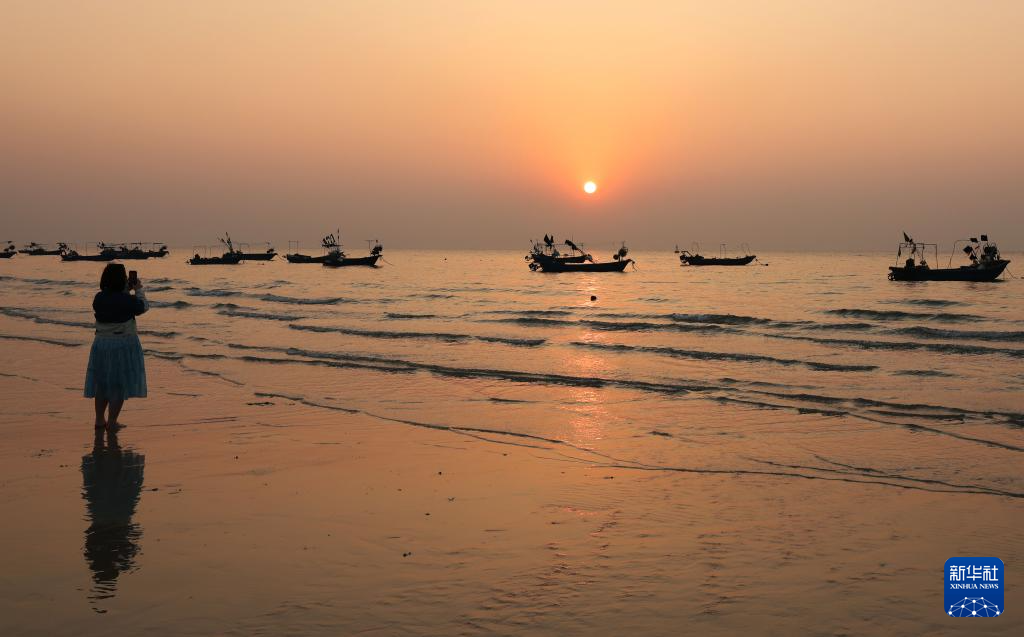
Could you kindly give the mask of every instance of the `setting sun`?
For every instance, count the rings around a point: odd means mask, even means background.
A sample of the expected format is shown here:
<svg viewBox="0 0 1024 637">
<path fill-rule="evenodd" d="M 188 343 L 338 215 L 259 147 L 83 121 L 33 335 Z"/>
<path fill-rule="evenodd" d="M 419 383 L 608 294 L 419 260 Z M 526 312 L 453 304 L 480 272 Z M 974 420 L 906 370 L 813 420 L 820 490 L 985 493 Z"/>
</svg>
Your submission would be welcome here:
<svg viewBox="0 0 1024 637">
<path fill-rule="evenodd" d="M 583 186 L 584 192 L 588 194 L 592 194 L 596 192 L 597 188 L 597 184 L 592 181 L 587 181 Z"/>
</svg>

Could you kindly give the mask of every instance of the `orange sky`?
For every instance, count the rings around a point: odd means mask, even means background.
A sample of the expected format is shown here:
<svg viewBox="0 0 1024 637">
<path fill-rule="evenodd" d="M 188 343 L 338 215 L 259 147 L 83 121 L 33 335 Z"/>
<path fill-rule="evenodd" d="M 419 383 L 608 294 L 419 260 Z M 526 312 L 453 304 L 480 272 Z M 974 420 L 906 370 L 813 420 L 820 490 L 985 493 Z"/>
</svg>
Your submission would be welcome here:
<svg viewBox="0 0 1024 637">
<path fill-rule="evenodd" d="M 0 148 L 0 195 L 4 221 L 0 237 L 21 241 L 162 239 L 185 246 L 211 240 L 224 229 L 251 241 L 317 238 L 336 225 L 352 236 L 378 236 L 394 247 L 515 247 L 548 231 L 602 242 L 625 238 L 637 247 L 746 241 L 769 248 L 791 248 L 827 234 L 835 247 L 888 249 L 903 228 L 940 243 L 985 230 L 1011 247 L 1023 246 L 1024 79 L 1024 2 L 992 1 L 556 2 L 423 2 L 82 1 L 8 0 L 0 8 Z M 579 188 L 589 178 L 601 186 L 590 199 Z"/>
</svg>

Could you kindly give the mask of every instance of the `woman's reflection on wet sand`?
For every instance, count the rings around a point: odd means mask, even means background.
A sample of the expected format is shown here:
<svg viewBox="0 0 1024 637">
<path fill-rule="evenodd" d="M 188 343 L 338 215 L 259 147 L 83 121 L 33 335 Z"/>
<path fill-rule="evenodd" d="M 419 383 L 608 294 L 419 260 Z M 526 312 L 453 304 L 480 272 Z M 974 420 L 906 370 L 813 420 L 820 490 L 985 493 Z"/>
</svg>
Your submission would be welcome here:
<svg viewBox="0 0 1024 637">
<path fill-rule="evenodd" d="M 97 605 L 98 601 L 115 596 L 117 579 L 120 574 L 134 569 L 136 557 L 141 549 L 138 544 L 142 531 L 138 524 L 131 521 L 140 497 L 144 478 L 144 456 L 119 446 L 116 432 L 98 430 L 95 437 L 93 451 L 82 457 L 83 497 L 86 501 L 87 515 L 90 524 L 85 533 L 84 555 L 87 564 L 92 572 L 93 584 L 89 597 L 96 612 L 105 613 Z"/>
</svg>

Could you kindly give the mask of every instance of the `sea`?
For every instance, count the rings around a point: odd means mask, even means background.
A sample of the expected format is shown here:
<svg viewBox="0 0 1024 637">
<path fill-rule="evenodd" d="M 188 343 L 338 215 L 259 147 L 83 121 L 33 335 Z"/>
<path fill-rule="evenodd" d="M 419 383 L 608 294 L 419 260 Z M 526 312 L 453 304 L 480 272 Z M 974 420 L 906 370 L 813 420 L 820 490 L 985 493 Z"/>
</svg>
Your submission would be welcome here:
<svg viewBox="0 0 1024 637">
<path fill-rule="evenodd" d="M 542 273 L 529 270 L 522 251 L 389 251 L 379 267 L 329 268 L 276 261 L 226 266 L 189 266 L 181 249 L 164 258 L 126 263 L 144 282 L 153 309 L 138 320 L 146 355 L 174 362 L 185 371 L 250 389 L 256 397 L 286 396 L 326 409 L 345 408 L 381 416 L 556 440 L 628 463 L 707 470 L 784 472 L 892 484 L 902 488 L 1024 494 L 1020 465 L 989 461 L 993 454 L 1020 453 L 1024 407 L 1024 283 L 890 282 L 885 276 L 892 257 L 880 254 L 766 254 L 747 267 L 682 267 L 673 252 L 635 252 L 635 264 L 622 273 Z M 0 264 L 0 338 L 13 355 L 20 340 L 55 345 L 55 356 L 83 367 L 93 324 L 91 303 L 103 265 L 21 255 Z M 886 445 L 871 444 L 871 431 L 887 431 Z"/>
</svg>

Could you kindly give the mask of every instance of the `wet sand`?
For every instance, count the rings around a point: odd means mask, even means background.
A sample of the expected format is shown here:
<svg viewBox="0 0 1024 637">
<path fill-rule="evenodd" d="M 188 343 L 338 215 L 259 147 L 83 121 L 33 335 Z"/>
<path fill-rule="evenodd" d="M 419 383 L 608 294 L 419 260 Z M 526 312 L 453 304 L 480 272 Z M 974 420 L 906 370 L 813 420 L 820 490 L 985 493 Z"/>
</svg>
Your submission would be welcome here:
<svg viewBox="0 0 1024 637">
<path fill-rule="evenodd" d="M 142 489 L 131 489 L 132 472 L 121 467 L 105 488 L 109 498 L 138 501 L 114 508 L 129 518 L 113 567 L 99 568 L 85 558 L 91 519 L 83 486 L 83 460 L 94 450 L 89 401 L 79 398 L 80 368 L 53 366 L 54 345 L 22 343 L 18 373 L 3 376 L 0 505 L 5 513 L 0 539 L 8 549 L 0 582 L 0 633 L 13 635 L 106 634 L 525 634 L 889 634 L 1020 633 L 1023 597 L 1010 571 L 1005 615 L 994 621 L 964 623 L 942 613 L 942 565 L 953 555 L 996 555 L 1011 569 L 1022 563 L 1021 502 L 1015 497 L 922 491 L 851 482 L 769 475 L 651 471 L 544 440 L 476 431 L 434 429 L 265 396 L 215 377 L 186 372 L 172 361 L 149 358 L 151 398 L 128 403 L 118 447 L 144 465 Z M 18 416 L 28 403 L 38 405 L 38 416 Z M 419 415 L 425 425 L 445 424 L 426 412 Z"/>
</svg>

